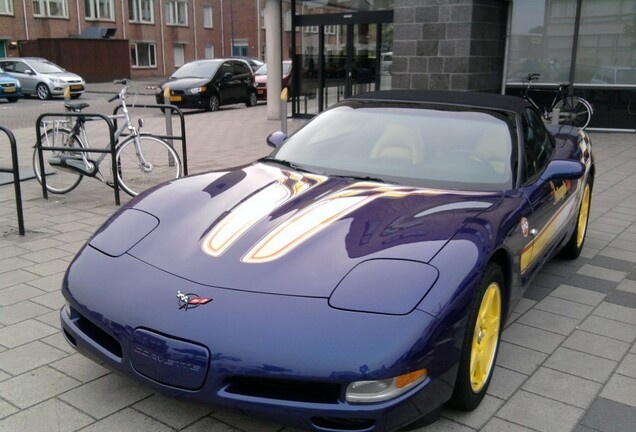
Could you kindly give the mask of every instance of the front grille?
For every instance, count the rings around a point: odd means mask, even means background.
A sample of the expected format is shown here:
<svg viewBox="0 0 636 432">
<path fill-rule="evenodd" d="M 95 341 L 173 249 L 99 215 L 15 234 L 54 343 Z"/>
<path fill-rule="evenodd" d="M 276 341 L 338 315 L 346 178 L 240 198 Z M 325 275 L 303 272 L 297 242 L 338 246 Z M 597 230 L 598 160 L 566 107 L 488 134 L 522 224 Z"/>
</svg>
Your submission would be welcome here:
<svg viewBox="0 0 636 432">
<path fill-rule="evenodd" d="M 114 338 L 82 315 L 74 311 L 78 316 L 76 323 L 77 327 L 88 337 L 109 352 L 120 359 L 122 358 L 122 349 L 120 343 Z"/>
<path fill-rule="evenodd" d="M 340 393 L 340 385 L 329 383 L 298 381 L 281 379 L 265 378 L 239 377 L 234 377 L 229 380 L 229 384 L 225 391 L 233 394 L 271 399 L 301 402 L 316 403 L 337 403 Z"/>
</svg>

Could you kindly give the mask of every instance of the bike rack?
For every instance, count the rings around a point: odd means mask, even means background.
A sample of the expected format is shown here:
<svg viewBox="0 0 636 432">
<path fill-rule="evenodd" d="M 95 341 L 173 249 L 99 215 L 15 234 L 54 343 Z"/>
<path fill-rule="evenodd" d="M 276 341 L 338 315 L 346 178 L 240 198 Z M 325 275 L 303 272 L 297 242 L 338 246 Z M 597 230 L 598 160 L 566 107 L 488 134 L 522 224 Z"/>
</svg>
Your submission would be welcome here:
<svg viewBox="0 0 636 432">
<path fill-rule="evenodd" d="M 7 128 L 0 126 L 0 130 L 6 134 L 9 140 L 11 150 L 12 168 L 0 167 L 0 172 L 9 173 L 13 174 L 17 213 L 19 234 L 21 236 L 25 236 L 25 232 L 22 202 L 21 187 L 20 183 L 18 163 L 17 146 L 14 134 Z"/>
<path fill-rule="evenodd" d="M 188 175 L 187 152 L 187 148 L 185 126 L 185 120 L 183 112 L 177 107 L 173 105 L 157 104 L 147 104 L 139 105 L 131 104 L 133 105 L 126 104 L 127 108 L 154 108 L 164 110 L 170 110 L 170 112 L 176 112 L 180 120 L 180 136 L 174 135 L 165 135 L 151 134 L 154 136 L 169 141 L 171 145 L 171 140 L 176 140 L 181 141 L 182 147 L 182 154 L 183 174 L 184 176 Z M 121 103 L 113 110 L 113 116 L 118 116 L 118 112 L 122 107 Z M 117 129 L 117 118 L 114 118 L 114 128 Z"/>
<path fill-rule="evenodd" d="M 112 160 L 112 169 L 115 199 L 116 205 L 120 205 L 120 189 L 117 174 L 116 152 L 115 143 L 113 122 L 106 116 L 101 114 L 65 112 L 66 113 L 44 113 L 37 118 L 35 127 L 36 133 L 36 147 L 38 151 L 38 161 L 42 178 L 41 184 L 44 198 L 48 200 L 48 191 L 46 187 L 46 177 L 45 168 L 42 150 L 65 151 L 69 147 L 63 147 L 43 146 L 41 140 L 41 131 L 44 119 L 48 117 L 59 118 L 67 120 L 71 117 L 82 117 L 90 120 L 101 119 L 105 121 L 108 127 L 109 131 L 110 148 L 106 149 L 102 148 L 74 148 L 73 151 L 87 153 L 110 153 Z"/>
</svg>

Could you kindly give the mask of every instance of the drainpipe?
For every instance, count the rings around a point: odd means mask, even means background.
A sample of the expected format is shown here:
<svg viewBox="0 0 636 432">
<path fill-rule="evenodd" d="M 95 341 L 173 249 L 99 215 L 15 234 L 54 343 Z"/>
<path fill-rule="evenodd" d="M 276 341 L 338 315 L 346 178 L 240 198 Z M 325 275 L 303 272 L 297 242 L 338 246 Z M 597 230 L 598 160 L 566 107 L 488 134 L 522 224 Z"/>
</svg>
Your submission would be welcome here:
<svg viewBox="0 0 636 432">
<path fill-rule="evenodd" d="M 193 18 L 194 24 L 193 22 L 194 43 L 194 59 L 197 60 L 198 58 L 198 47 L 197 30 L 196 9 L 196 0 L 193 0 Z M 184 61 L 185 63 L 185 58 Z"/>
<path fill-rule="evenodd" d="M 257 0 L 256 6 L 257 28 L 257 49 L 258 55 L 257 57 L 262 59 L 261 56 L 261 33 L 260 10 L 260 0 Z"/>
<path fill-rule="evenodd" d="M 163 8 L 163 1 L 159 0 L 160 12 L 160 31 L 161 41 L 162 63 L 162 67 L 163 73 L 162 71 L 164 78 L 166 75 L 166 69 L 165 52 L 164 31 Z"/>
<path fill-rule="evenodd" d="M 126 24 L 127 20 L 126 20 L 124 4 L 124 0 L 121 0 L 121 4 L 122 22 L 122 39 L 126 40 Z"/>
<path fill-rule="evenodd" d="M 224 22 L 224 17 L 223 0 L 220 0 L 221 18 L 221 33 L 222 53 L 222 57 L 225 57 L 225 43 Z"/>
<path fill-rule="evenodd" d="M 25 0 L 22 0 L 23 9 L 24 19 L 25 28 L 26 40 L 29 40 L 29 35 L 28 22 L 27 17 L 26 4 Z"/>
<path fill-rule="evenodd" d="M 77 17 L 78 21 L 78 35 L 82 35 L 81 34 L 82 31 L 81 26 L 80 9 L 79 0 L 76 0 Z"/>
</svg>

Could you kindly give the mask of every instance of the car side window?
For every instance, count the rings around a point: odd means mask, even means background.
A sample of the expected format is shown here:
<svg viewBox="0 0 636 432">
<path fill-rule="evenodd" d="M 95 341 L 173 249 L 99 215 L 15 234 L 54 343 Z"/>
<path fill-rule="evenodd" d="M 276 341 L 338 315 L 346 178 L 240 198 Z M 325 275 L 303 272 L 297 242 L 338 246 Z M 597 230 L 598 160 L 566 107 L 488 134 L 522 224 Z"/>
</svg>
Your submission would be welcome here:
<svg viewBox="0 0 636 432">
<path fill-rule="evenodd" d="M 18 73 L 26 73 L 26 71 L 30 69 L 27 65 L 23 63 L 18 62 L 14 64 L 14 71 Z"/>
<path fill-rule="evenodd" d="M 15 71 L 14 66 L 14 62 L 2 62 L 0 65 L 4 70 L 9 72 L 13 72 Z"/>
<path fill-rule="evenodd" d="M 523 112 L 522 117 L 522 124 L 524 139 L 524 164 L 526 180 L 531 179 L 541 173 L 549 161 L 554 147 L 553 142 L 542 121 L 535 111 L 527 107 Z"/>
<path fill-rule="evenodd" d="M 235 62 L 237 63 L 234 63 L 234 75 L 240 75 L 249 74 L 250 70 L 249 72 L 248 66 L 245 65 L 239 62 Z"/>
<path fill-rule="evenodd" d="M 226 73 L 229 73 L 233 75 L 233 70 L 232 65 L 228 62 L 222 64 L 220 69 L 221 75 L 221 77 L 225 76 Z"/>
</svg>

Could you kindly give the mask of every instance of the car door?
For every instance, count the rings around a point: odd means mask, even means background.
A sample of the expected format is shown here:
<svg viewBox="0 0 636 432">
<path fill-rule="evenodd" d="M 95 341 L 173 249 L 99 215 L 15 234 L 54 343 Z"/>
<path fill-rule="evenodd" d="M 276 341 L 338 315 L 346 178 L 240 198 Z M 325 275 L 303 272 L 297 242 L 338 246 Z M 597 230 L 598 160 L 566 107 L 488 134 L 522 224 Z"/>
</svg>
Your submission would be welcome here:
<svg viewBox="0 0 636 432">
<path fill-rule="evenodd" d="M 233 76 L 234 74 L 232 65 L 230 61 L 226 61 L 220 66 L 218 73 L 218 80 L 219 96 L 221 100 L 221 103 L 225 104 L 234 102 L 236 98 L 235 92 L 235 88 L 233 84 L 234 80 Z"/>
<path fill-rule="evenodd" d="M 528 281 L 542 264 L 548 259 L 562 238 L 566 226 L 567 216 L 564 211 L 564 205 L 572 193 L 573 189 L 571 182 L 559 180 L 544 181 L 541 176 L 551 159 L 555 144 L 536 111 L 526 107 L 521 117 L 521 127 L 524 140 L 522 162 L 525 179 L 523 191 L 531 207 L 526 220 L 522 222 L 527 243 L 521 258 L 521 270 L 523 281 Z"/>
<path fill-rule="evenodd" d="M 13 65 L 13 70 L 12 70 L 14 77 L 18 78 L 22 84 L 23 92 L 34 94 L 38 81 L 37 77 L 34 70 L 25 63 L 20 61 L 16 61 Z"/>
<path fill-rule="evenodd" d="M 247 64 L 242 62 L 237 61 L 233 63 L 234 76 L 237 81 L 236 84 L 236 88 L 237 102 L 244 102 L 249 99 L 249 95 L 250 87 L 252 80 L 252 72 L 250 68 Z"/>
</svg>

